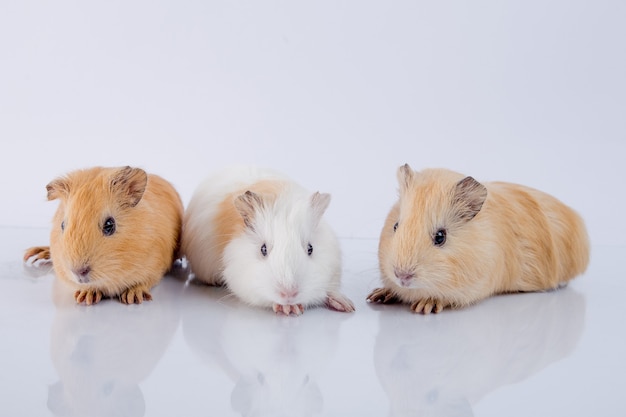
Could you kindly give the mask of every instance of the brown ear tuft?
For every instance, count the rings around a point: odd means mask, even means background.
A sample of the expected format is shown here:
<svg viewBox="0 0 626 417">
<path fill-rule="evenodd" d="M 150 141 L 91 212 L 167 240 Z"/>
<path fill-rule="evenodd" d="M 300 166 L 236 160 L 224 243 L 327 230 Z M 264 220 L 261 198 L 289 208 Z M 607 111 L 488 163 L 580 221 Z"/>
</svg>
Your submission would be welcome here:
<svg viewBox="0 0 626 417">
<path fill-rule="evenodd" d="M 253 220 L 256 212 L 261 209 L 264 205 L 263 200 L 259 195 L 249 190 L 235 198 L 234 203 L 235 207 L 238 211 L 242 217 L 246 226 L 254 231 Z"/>
<path fill-rule="evenodd" d="M 49 201 L 64 197 L 66 197 L 69 193 L 69 182 L 65 177 L 55 179 L 46 185 L 47 195 L 47 200 Z"/>
<path fill-rule="evenodd" d="M 414 172 L 408 164 L 404 164 L 403 166 L 399 167 L 397 173 L 397 177 L 400 187 L 400 193 L 403 194 L 410 186 L 413 180 L 414 176 Z"/>
<path fill-rule="evenodd" d="M 457 183 L 454 192 L 454 207 L 459 218 L 463 220 L 468 221 L 475 217 L 481 209 L 487 196 L 487 188 L 469 175 Z"/>
<path fill-rule="evenodd" d="M 139 168 L 132 168 L 128 166 L 118 170 L 113 176 L 111 180 L 111 188 L 114 193 L 118 194 L 120 198 L 120 202 L 123 207 L 134 207 L 141 201 L 147 185 L 148 177 L 146 172 Z"/>
</svg>

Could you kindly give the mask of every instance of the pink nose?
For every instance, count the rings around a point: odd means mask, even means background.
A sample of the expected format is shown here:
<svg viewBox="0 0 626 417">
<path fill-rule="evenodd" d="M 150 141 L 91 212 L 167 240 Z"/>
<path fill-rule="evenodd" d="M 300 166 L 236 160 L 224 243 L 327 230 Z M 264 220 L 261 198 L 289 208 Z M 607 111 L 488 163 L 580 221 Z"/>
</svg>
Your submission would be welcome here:
<svg viewBox="0 0 626 417">
<path fill-rule="evenodd" d="M 399 281 L 401 286 L 406 287 L 410 286 L 411 285 L 411 281 L 415 278 L 415 274 L 413 272 L 402 270 L 395 268 L 394 269 L 394 274 Z"/>
<path fill-rule="evenodd" d="M 89 265 L 84 265 L 77 268 L 74 268 L 72 271 L 80 283 L 85 283 L 89 282 L 89 274 L 91 271 L 91 269 Z"/>
<path fill-rule="evenodd" d="M 298 290 L 294 287 L 286 289 L 284 288 L 279 292 L 279 296 L 284 299 L 292 299 L 298 296 Z"/>
</svg>

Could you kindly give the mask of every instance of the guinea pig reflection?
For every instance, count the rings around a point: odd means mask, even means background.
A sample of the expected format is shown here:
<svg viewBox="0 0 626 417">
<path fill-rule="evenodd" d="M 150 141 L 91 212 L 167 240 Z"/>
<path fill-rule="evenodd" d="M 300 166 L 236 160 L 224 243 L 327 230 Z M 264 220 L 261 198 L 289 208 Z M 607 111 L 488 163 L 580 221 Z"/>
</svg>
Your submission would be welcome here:
<svg viewBox="0 0 626 417">
<path fill-rule="evenodd" d="M 323 399 L 316 381 L 325 364 L 331 359 L 337 344 L 340 323 L 346 316 L 329 313 L 325 310 L 314 310 L 297 318 L 278 316 L 268 311 L 246 308 L 223 288 L 199 286 L 191 284 L 184 296 L 182 325 L 184 338 L 194 353 L 206 362 L 209 367 L 219 369 L 234 383 L 230 398 L 230 407 L 241 416 L 310 416 L 320 413 L 323 408 Z"/>
<path fill-rule="evenodd" d="M 377 375 L 390 400 L 390 416 L 473 416 L 472 407 L 486 395 L 499 387 L 521 381 L 571 353 L 575 347 L 584 329 L 585 298 L 570 288 L 547 293 L 505 295 L 493 298 L 479 305 L 460 311 L 455 311 L 427 320 L 422 317 L 403 314 L 403 309 L 387 308 L 379 314 L 379 329 L 375 345 L 374 358 Z"/>
<path fill-rule="evenodd" d="M 138 306 L 132 311 L 117 303 L 102 303 L 89 310 L 77 306 L 72 296 L 58 280 L 54 280 L 53 297 L 57 309 L 51 332 L 51 354 L 53 363 L 59 375 L 59 381 L 49 387 L 48 396 L 48 407 L 53 414 L 59 416 L 144 416 L 145 404 L 139 383 L 150 374 L 161 358 L 177 329 L 180 316 L 179 302 L 183 283 L 172 278 L 166 278 L 152 290 L 159 301 Z"/>
</svg>

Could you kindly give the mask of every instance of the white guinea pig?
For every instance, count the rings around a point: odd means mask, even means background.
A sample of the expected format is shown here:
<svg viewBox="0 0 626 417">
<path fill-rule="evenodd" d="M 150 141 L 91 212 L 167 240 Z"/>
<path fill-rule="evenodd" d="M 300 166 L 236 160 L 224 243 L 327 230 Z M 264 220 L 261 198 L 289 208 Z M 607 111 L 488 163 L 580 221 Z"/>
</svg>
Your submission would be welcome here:
<svg viewBox="0 0 626 417">
<path fill-rule="evenodd" d="M 322 217 L 330 202 L 330 194 L 310 193 L 286 177 L 273 171 L 252 167 L 232 167 L 208 178 L 198 186 L 192 197 L 184 216 L 181 248 L 197 280 L 213 285 L 226 285 L 235 296 L 252 306 L 271 307 L 277 314 L 300 315 L 306 307 L 324 304 L 333 310 L 349 312 L 354 311 L 353 303 L 339 292 L 341 272 L 341 257 L 339 243 L 334 233 Z"/>
</svg>

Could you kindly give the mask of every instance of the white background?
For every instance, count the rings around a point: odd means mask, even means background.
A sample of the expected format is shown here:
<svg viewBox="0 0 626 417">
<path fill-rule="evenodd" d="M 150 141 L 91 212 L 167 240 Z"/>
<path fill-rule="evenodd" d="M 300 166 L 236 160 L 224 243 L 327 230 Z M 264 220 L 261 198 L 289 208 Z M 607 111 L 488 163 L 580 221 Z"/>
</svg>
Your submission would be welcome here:
<svg viewBox="0 0 626 417">
<path fill-rule="evenodd" d="M 200 179 L 221 166 L 249 162 L 282 170 L 309 188 L 333 193 L 328 219 L 341 237 L 377 238 L 383 220 L 396 195 L 395 169 L 406 161 L 416 168 L 443 166 L 483 179 L 519 182 L 548 191 L 579 211 L 587 221 L 593 244 L 625 245 L 624 198 L 626 135 L 626 2 L 620 0 L 420 1 L 109 1 L 105 2 L 21 0 L 0 2 L 0 138 L 2 144 L 0 226 L 47 227 L 57 204 L 45 202 L 45 184 L 69 170 L 96 165 L 134 165 L 164 176 L 176 186 L 186 204 Z"/>
<path fill-rule="evenodd" d="M 230 311 L 244 342 L 219 336 L 218 331 L 197 332 L 227 350 L 235 344 L 232 363 L 253 365 L 271 375 L 270 365 L 282 363 L 276 370 L 311 368 L 323 397 L 323 415 L 385 415 L 399 398 L 411 405 L 420 401 L 420 386 L 399 387 L 403 375 L 386 366 L 388 358 L 405 358 L 414 381 L 456 387 L 474 394 L 472 408 L 476 416 L 527 415 L 615 415 L 623 410 L 624 340 L 624 289 L 626 113 L 626 2 L 622 0 L 522 0 L 428 1 L 362 0 L 268 1 L 156 0 L 130 1 L 0 0 L 0 293 L 8 295 L 0 311 L 4 355 L 0 355 L 0 393 L 8 393 L 0 404 L 0 415 L 44 415 L 51 409 L 49 389 L 60 381 L 82 381 L 76 399 L 104 415 L 106 410 L 88 401 L 96 384 L 124 365 L 128 371 L 120 377 L 139 384 L 149 415 L 235 415 L 230 402 L 235 383 L 203 347 L 192 342 L 185 331 L 191 319 L 206 320 L 207 329 L 221 329 L 223 311 Z M 162 175 L 174 184 L 187 204 L 196 185 L 214 169 L 237 163 L 252 163 L 282 170 L 310 188 L 334 194 L 327 218 L 341 237 L 345 238 L 344 289 L 357 305 L 357 314 L 346 316 L 315 308 L 292 323 L 295 358 L 280 357 L 282 349 L 265 353 L 256 347 L 269 341 L 285 347 L 275 330 L 251 342 L 263 325 L 248 333 L 250 322 L 282 327 L 272 314 L 216 302 L 215 289 L 186 287 L 180 305 L 170 302 L 181 286 L 169 278 L 155 289 L 155 301 L 130 308 L 110 300 L 89 308 L 74 305 L 70 292 L 54 293 L 52 276 L 30 278 L 21 265 L 21 251 L 45 238 L 56 203 L 45 202 L 45 185 L 56 176 L 77 168 L 131 164 Z M 561 292 L 494 297 L 470 308 L 429 317 L 410 315 L 406 306 L 366 305 L 365 295 L 379 283 L 375 238 L 396 195 L 396 168 L 407 161 L 415 168 L 443 166 L 486 180 L 509 180 L 549 191 L 579 211 L 586 220 L 594 247 L 589 271 Z M 67 360 L 75 351 L 92 360 L 84 366 Z M 151 352 L 162 350 L 162 358 L 136 354 L 148 344 Z M 317 324 L 342 327 L 328 336 Z M 168 327 L 165 318 L 180 320 L 179 328 Z M 438 374 L 423 372 L 441 364 Z"/>
</svg>

